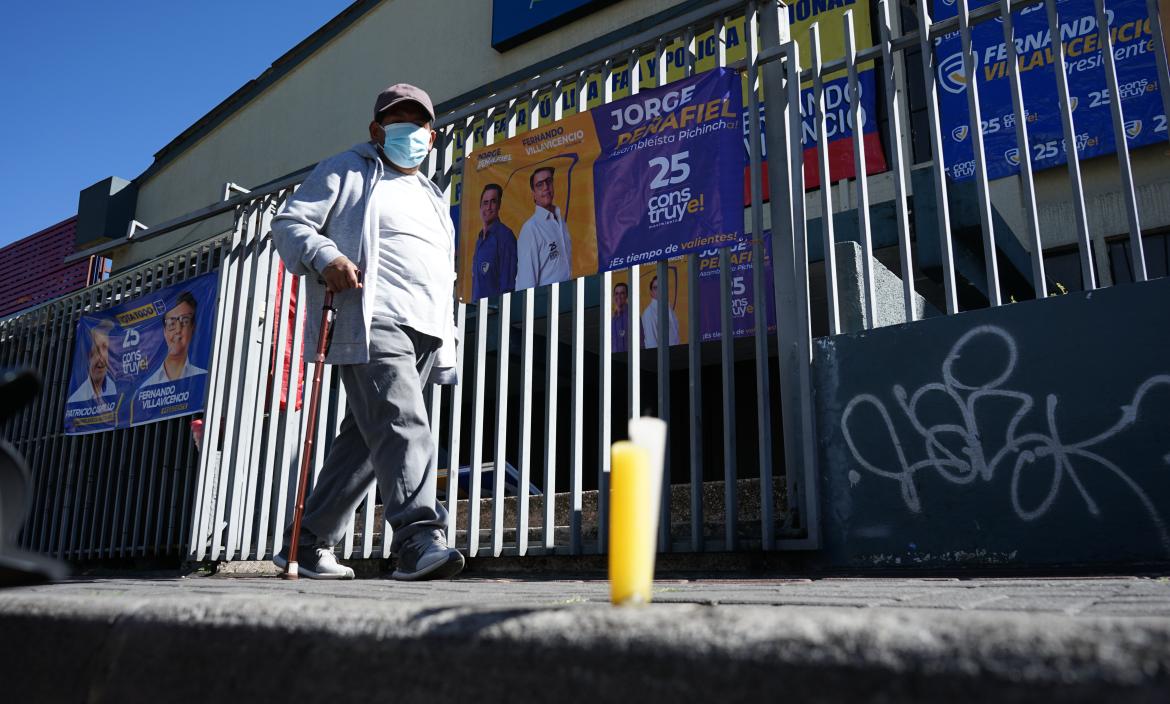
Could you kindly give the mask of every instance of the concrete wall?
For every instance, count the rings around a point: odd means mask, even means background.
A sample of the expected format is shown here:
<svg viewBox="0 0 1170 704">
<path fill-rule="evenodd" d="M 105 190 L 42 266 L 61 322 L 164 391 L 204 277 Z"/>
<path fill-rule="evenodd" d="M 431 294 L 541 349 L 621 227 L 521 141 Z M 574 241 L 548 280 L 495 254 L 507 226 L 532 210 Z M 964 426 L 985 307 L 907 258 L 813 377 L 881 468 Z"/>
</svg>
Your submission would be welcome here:
<svg viewBox="0 0 1170 704">
<path fill-rule="evenodd" d="M 224 182 L 231 181 L 247 187 L 262 184 L 303 168 L 366 138 L 375 94 L 391 82 L 406 81 L 425 87 L 436 104 L 461 96 L 491 82 L 676 5 L 683 0 L 623 0 L 502 54 L 490 47 L 492 3 L 485 0 L 386 0 L 156 173 L 140 184 L 136 220 L 153 225 L 213 203 L 220 199 Z M 185 241 L 194 241 L 230 227 L 232 219 L 221 217 L 195 230 L 182 231 L 135 245 L 132 252 L 120 250 L 113 255 L 117 268 L 155 256 Z"/>
<path fill-rule="evenodd" d="M 816 341 L 815 389 L 825 560 L 837 567 L 944 566 L 1170 562 L 1170 337 L 1170 278 L 960 314 Z"/>
</svg>

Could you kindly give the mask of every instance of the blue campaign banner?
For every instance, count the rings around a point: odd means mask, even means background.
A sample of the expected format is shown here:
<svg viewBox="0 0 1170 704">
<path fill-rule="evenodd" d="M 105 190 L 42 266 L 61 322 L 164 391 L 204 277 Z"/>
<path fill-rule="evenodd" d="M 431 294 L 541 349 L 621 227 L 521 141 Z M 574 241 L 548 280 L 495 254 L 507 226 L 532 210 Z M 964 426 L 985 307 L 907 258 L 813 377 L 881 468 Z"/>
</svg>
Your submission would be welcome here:
<svg viewBox="0 0 1170 704">
<path fill-rule="evenodd" d="M 617 0 L 492 0 L 492 29 L 491 46 L 499 51 L 504 51 L 536 37 L 545 32 L 567 23 L 612 3 Z"/>
<path fill-rule="evenodd" d="M 1083 159 L 1113 153 L 1116 149 L 1108 90 L 1093 0 L 1057 0 L 1078 155 Z M 1167 119 L 1162 106 L 1156 69 L 1155 45 L 1145 0 L 1110 0 L 1107 4 L 1127 145 L 1132 149 L 1167 139 Z M 1067 158 L 1056 90 L 1051 37 L 1044 5 L 1033 5 L 1014 13 L 1014 33 L 1033 169 L 1039 170 L 1066 164 Z M 997 19 L 976 25 L 972 31 L 988 177 L 994 179 L 1018 173 L 1020 160 L 1002 20 Z M 953 32 L 936 40 L 935 53 L 938 69 L 940 118 L 947 175 L 956 181 L 974 177 L 975 168 L 968 114 L 966 89 L 969 79 L 965 74 L 959 32 Z M 934 0 L 936 21 L 957 15 L 957 0 Z M 970 0 L 972 10 L 996 0 Z"/>
<path fill-rule="evenodd" d="M 159 290 L 92 315 L 82 316 L 78 323 L 64 415 L 65 434 L 83 434 L 143 424 L 203 411 L 205 403 L 216 307 L 218 273 L 211 273 Z"/>
</svg>

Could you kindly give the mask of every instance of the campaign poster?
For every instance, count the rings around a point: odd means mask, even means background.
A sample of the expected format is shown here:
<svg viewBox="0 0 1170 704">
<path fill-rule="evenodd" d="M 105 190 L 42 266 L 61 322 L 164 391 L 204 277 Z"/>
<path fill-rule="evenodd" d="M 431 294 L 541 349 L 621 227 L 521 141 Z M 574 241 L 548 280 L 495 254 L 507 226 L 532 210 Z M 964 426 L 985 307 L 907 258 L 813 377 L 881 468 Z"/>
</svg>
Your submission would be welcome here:
<svg viewBox="0 0 1170 704">
<path fill-rule="evenodd" d="M 754 267 L 755 263 L 751 240 L 745 239 L 729 251 L 730 266 L 731 320 L 731 330 L 733 337 L 750 337 L 756 335 Z M 702 303 L 700 314 L 701 341 L 721 340 L 722 332 L 720 303 L 721 291 L 719 264 L 719 251 L 706 251 L 699 256 L 699 284 Z M 773 272 L 771 255 L 772 247 L 772 237 L 770 232 L 765 232 L 763 249 L 765 318 L 769 331 L 775 332 L 776 326 L 774 295 L 772 290 Z"/>
<path fill-rule="evenodd" d="M 82 434 L 133 426 L 204 411 L 215 320 L 218 273 L 210 273 L 79 318 L 64 415 L 65 434 Z"/>
<path fill-rule="evenodd" d="M 639 331 L 635 342 L 631 323 L 632 307 L 630 292 L 629 270 L 616 271 L 611 278 L 611 352 L 628 352 L 631 348 L 656 349 L 661 341 L 668 345 L 685 344 L 689 339 L 689 286 L 686 257 L 675 257 L 666 261 L 666 279 L 660 279 L 657 264 L 637 266 L 638 308 Z M 668 326 L 664 336 L 659 329 L 660 310 L 663 305 L 667 308 Z"/>
<path fill-rule="evenodd" d="M 720 250 L 710 249 L 698 253 L 698 284 L 689 279 L 688 265 L 685 256 L 668 260 L 666 286 L 659 278 L 656 264 L 638 267 L 639 298 L 639 347 L 646 349 L 657 348 L 661 337 L 668 345 L 687 344 L 693 331 L 689 329 L 689 300 L 691 287 L 697 285 L 699 305 L 696 316 L 700 341 L 714 341 L 722 338 L 721 301 L 721 283 L 719 265 Z M 729 256 L 731 331 L 733 338 L 750 337 L 756 334 L 754 269 L 755 263 L 751 239 L 744 239 L 728 249 Z M 612 276 L 611 352 L 629 352 L 632 333 L 629 319 L 631 308 L 627 271 L 620 271 Z M 772 286 L 771 233 L 765 232 L 763 250 L 765 319 L 770 333 L 776 331 L 776 318 Z M 668 326 L 665 336 L 659 329 L 659 308 L 663 301 L 668 309 Z"/>
<path fill-rule="evenodd" d="M 1077 154 L 1083 159 L 1116 152 L 1111 107 L 1093 0 L 1057 0 Z M 1164 113 L 1156 67 L 1155 42 L 1145 0 L 1111 0 L 1107 4 L 1127 145 L 1132 149 L 1167 139 L 1167 119 Z M 1054 168 L 1067 163 L 1067 151 L 1057 99 L 1051 36 L 1044 5 L 1032 5 L 1013 13 L 1015 39 L 1032 169 Z M 1003 27 L 998 19 L 973 26 L 971 39 L 979 90 L 983 137 L 988 178 L 996 180 L 1019 172 L 1020 159 Z M 975 166 L 966 90 L 971 78 L 966 75 L 959 32 L 953 32 L 935 40 L 940 112 L 946 173 L 957 182 L 975 177 Z M 957 15 L 956 0 L 935 0 L 936 21 Z M 990 3 L 994 0 L 971 0 L 971 10 Z"/>
<path fill-rule="evenodd" d="M 742 235 L 743 217 L 740 80 L 735 72 L 719 69 L 613 102 L 592 111 L 577 114 L 474 151 L 465 158 L 461 194 L 459 297 L 466 301 L 659 260 L 707 248 L 731 245 Z"/>
</svg>

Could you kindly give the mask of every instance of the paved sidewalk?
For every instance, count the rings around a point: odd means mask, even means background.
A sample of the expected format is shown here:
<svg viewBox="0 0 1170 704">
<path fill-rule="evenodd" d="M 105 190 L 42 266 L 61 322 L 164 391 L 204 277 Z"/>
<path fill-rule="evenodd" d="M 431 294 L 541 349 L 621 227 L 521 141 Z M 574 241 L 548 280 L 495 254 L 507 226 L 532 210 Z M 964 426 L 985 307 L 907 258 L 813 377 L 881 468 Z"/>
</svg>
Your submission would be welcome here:
<svg viewBox="0 0 1170 704">
<path fill-rule="evenodd" d="M 1083 579 L 681 579 L 656 581 L 655 604 L 642 608 L 612 608 L 602 579 L 470 577 L 442 583 L 404 584 L 378 578 L 345 582 L 284 581 L 270 576 L 88 579 L 0 591 L 0 673 L 14 701 L 265 701 L 279 697 L 285 682 L 299 698 L 393 696 L 410 700 L 599 702 L 617 698 L 645 702 L 689 700 L 898 701 L 1170 701 L 1170 579 L 1139 577 Z"/>
</svg>

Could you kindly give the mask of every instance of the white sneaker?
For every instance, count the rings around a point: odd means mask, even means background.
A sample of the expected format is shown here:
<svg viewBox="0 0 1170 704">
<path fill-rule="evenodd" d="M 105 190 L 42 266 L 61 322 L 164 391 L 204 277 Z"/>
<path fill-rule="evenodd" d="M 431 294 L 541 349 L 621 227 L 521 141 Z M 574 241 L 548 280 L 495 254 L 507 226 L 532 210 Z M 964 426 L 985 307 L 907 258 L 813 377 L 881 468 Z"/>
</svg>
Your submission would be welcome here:
<svg viewBox="0 0 1170 704">
<path fill-rule="evenodd" d="M 337 562 L 331 548 L 302 546 L 298 550 L 297 566 L 299 575 L 312 579 L 354 579 L 355 575 L 354 571 L 350 568 Z M 288 567 L 288 546 L 273 557 L 272 562 L 283 571 Z"/>
</svg>

